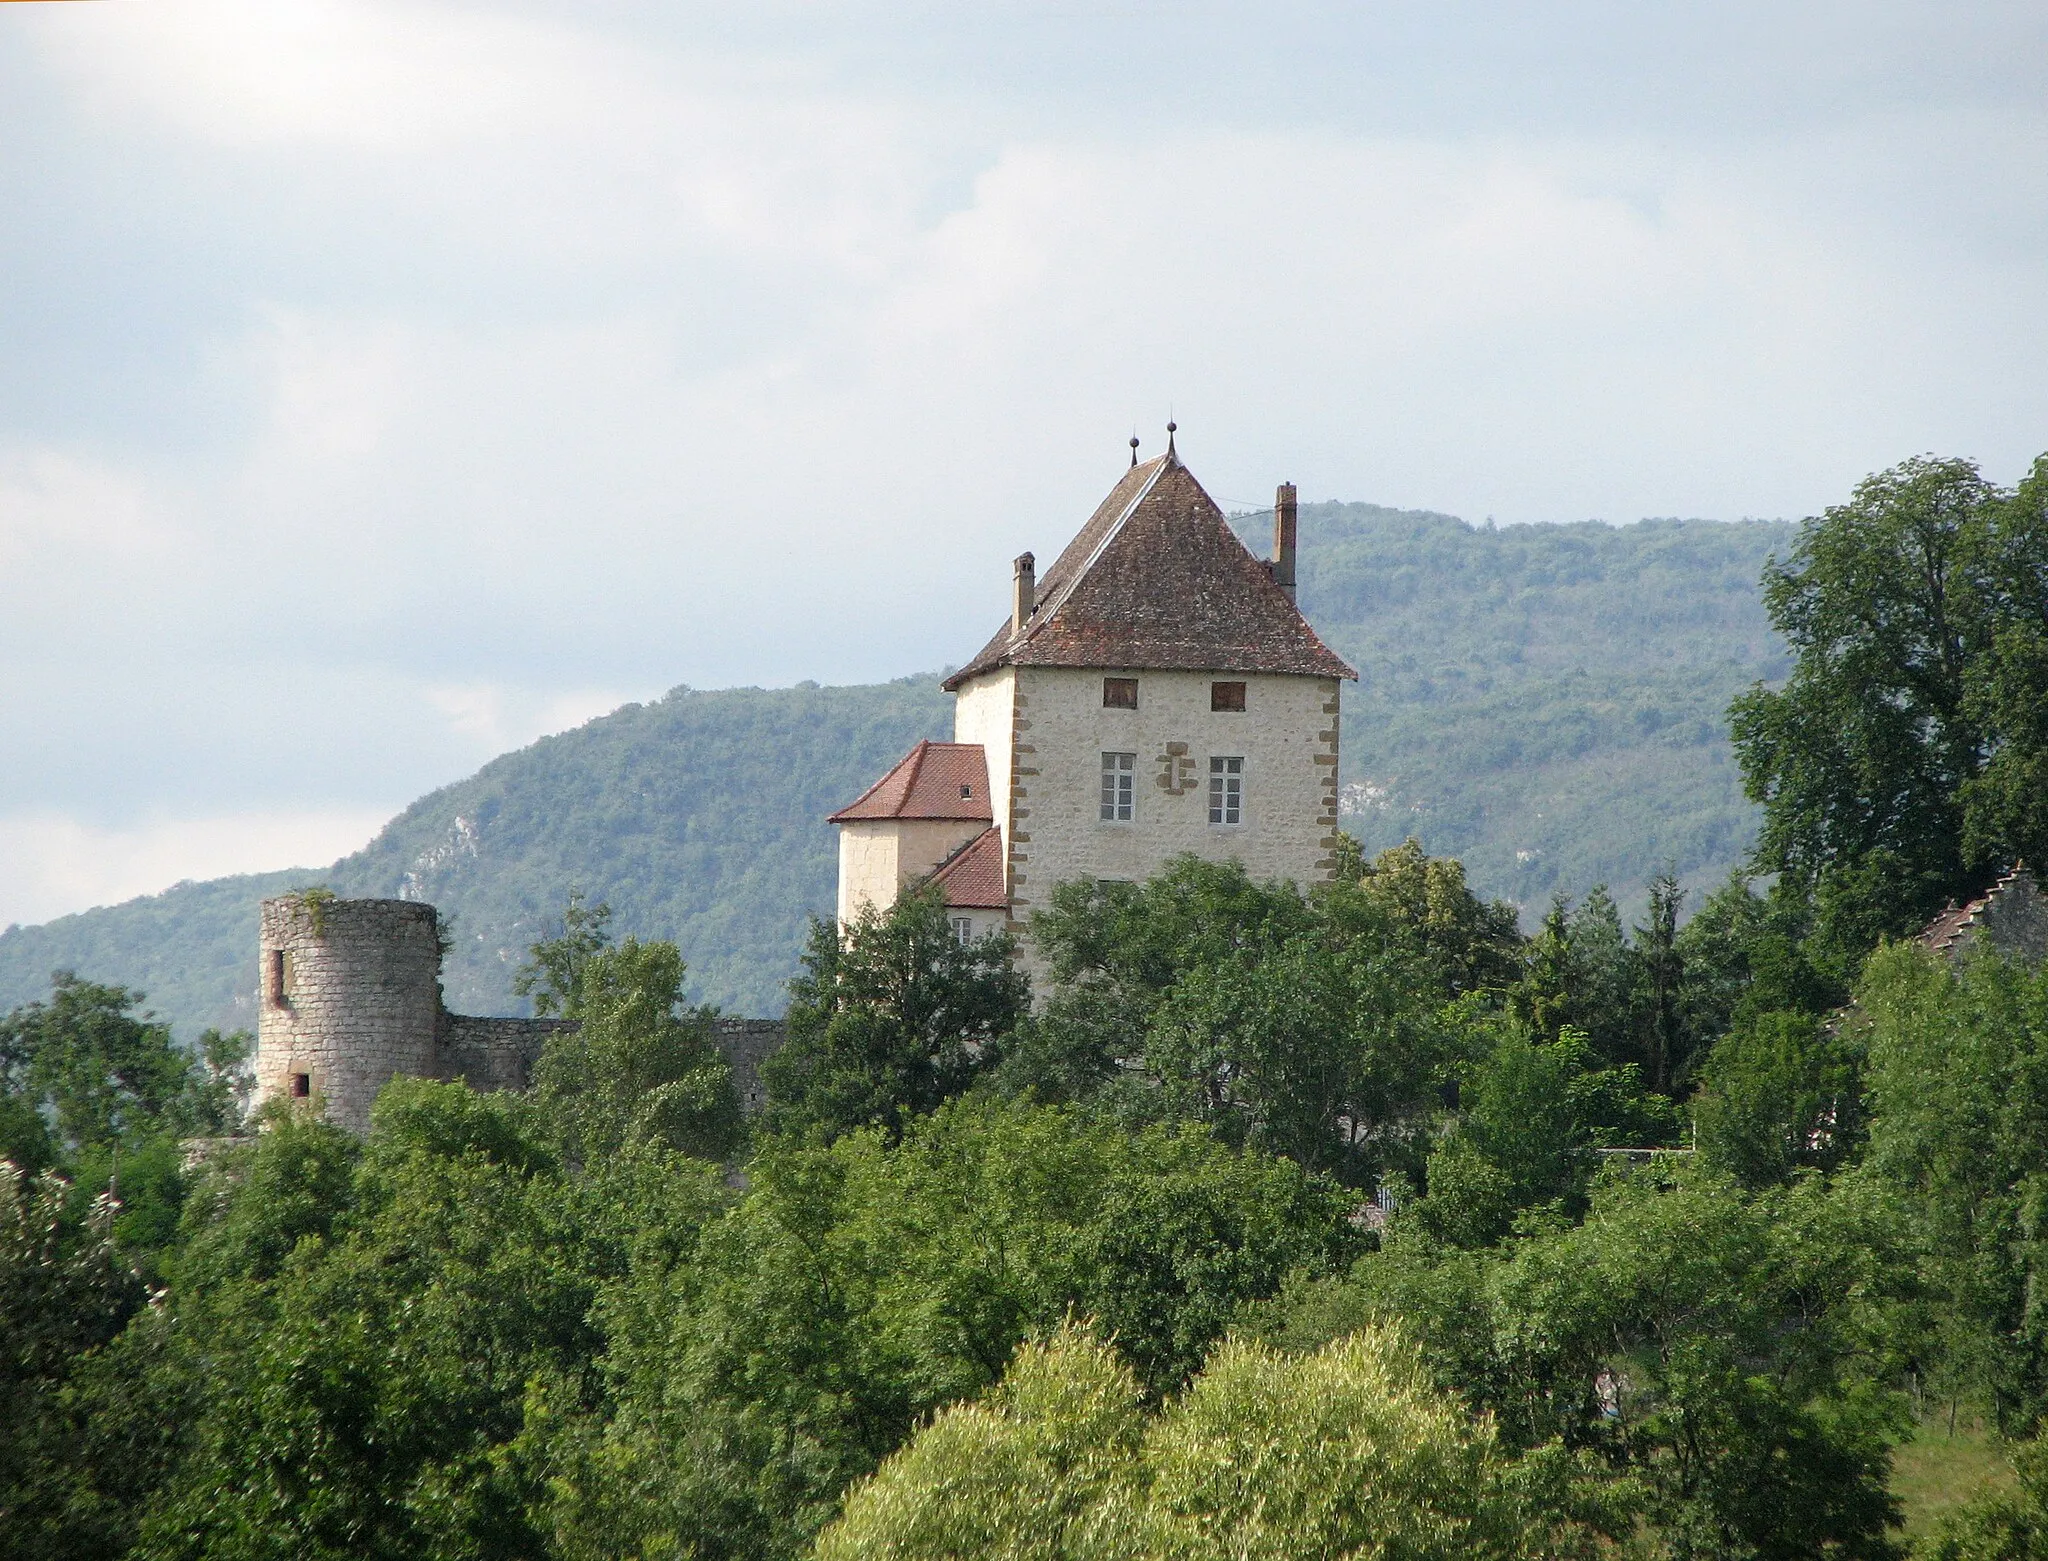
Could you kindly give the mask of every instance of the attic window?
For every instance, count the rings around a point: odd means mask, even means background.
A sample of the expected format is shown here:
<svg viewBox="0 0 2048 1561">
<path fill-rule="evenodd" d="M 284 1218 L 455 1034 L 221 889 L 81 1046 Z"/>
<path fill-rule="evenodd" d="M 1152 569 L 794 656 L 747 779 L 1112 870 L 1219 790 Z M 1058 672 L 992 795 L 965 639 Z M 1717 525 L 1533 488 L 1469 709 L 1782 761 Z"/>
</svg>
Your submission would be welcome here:
<svg viewBox="0 0 2048 1561">
<path fill-rule="evenodd" d="M 1138 709 L 1138 682 L 1137 678 L 1107 677 L 1103 680 L 1103 708 Z"/>
<path fill-rule="evenodd" d="M 1211 684 L 1211 710 L 1217 712 L 1244 712 L 1246 708 L 1246 684 L 1242 681 L 1216 681 Z"/>
<path fill-rule="evenodd" d="M 964 783 L 960 787 L 960 797 L 963 799 L 971 798 L 973 794 L 972 784 Z"/>
</svg>

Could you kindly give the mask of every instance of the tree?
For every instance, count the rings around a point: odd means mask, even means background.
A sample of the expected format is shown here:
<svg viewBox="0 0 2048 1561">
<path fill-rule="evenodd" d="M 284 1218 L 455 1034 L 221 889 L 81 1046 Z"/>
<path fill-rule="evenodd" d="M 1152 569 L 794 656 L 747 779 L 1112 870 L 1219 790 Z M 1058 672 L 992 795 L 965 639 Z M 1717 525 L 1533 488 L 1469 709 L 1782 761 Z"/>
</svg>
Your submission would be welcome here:
<svg viewBox="0 0 2048 1561">
<path fill-rule="evenodd" d="M 1003 932 L 964 943 L 953 931 L 940 893 L 931 889 L 904 895 L 884 913 L 869 905 L 846 927 L 815 920 L 801 973 L 792 983 L 785 1045 L 762 1066 L 767 1095 L 764 1123 L 773 1132 L 833 1136 L 870 1124 L 899 1133 L 908 1120 L 964 1090 L 992 1060 L 1029 1005 L 1028 985 L 1014 966 L 1014 941 Z"/>
<path fill-rule="evenodd" d="M 514 994 L 531 998 L 536 1016 L 579 1018 L 585 973 L 591 960 L 610 946 L 609 923 L 612 912 L 607 902 L 587 905 L 581 890 L 572 890 L 562 915 L 563 930 L 559 936 L 534 943 L 527 960 L 513 977 Z"/>
<path fill-rule="evenodd" d="M 997 1561 L 1079 1561 L 1113 1552 L 1107 1526 L 1123 1515 L 1111 1506 L 1130 1500 L 1146 1421 L 1139 1387 L 1128 1366 L 1091 1333 L 1068 1322 L 1047 1341 L 1020 1347 L 999 1387 L 984 1399 L 947 1408 L 870 1479 L 850 1492 L 842 1515 L 819 1536 L 817 1561 L 887 1556 L 906 1561 L 944 1561 L 969 1556 Z"/>
<path fill-rule="evenodd" d="M 1824 1023 L 1808 1014 L 1781 1012 L 1747 1015 L 1713 1047 L 1701 1071 L 1701 1088 L 1691 1103 L 1702 1160 L 1753 1189 L 1780 1183 L 1801 1168 L 1831 1171 L 1843 1166 L 1862 1142 L 1862 1025 Z"/>
<path fill-rule="evenodd" d="M 1729 714 L 1746 789 L 1765 811 L 1754 856 L 1758 871 L 1782 874 L 1816 902 L 1817 932 L 1845 972 L 1880 936 L 1917 926 L 1994 865 L 1995 832 L 1980 832 L 1972 850 L 1965 847 L 1965 799 L 1991 757 L 1994 729 L 1973 686 L 1989 666 L 2003 612 L 1986 576 L 1998 554 L 1994 522 L 2006 500 L 1968 461 L 1913 459 L 1859 483 L 1850 500 L 1807 522 L 1791 560 L 1767 567 L 1763 591 L 1772 622 L 1792 647 L 1795 668 L 1782 690 L 1757 686 L 1734 701 Z M 2023 554 L 2037 553 L 2048 539 L 2029 534 Z"/>
<path fill-rule="evenodd" d="M 1927 1325 L 1911 1339 L 1914 1371 L 1950 1400 L 1987 1399 L 2002 1427 L 2021 1432 L 2048 1412 L 2048 1321 L 2038 1300 L 2048 1282 L 2048 1252 L 2042 1244 L 2042 1198 L 2048 1179 L 2048 970 L 2025 970 L 1984 952 L 1953 965 L 1914 944 L 1884 947 L 1872 957 L 1857 990 L 1856 1037 L 1865 1047 L 1869 1146 L 1857 1173 L 1903 1197 L 1902 1224 L 1912 1235 L 1917 1277 L 1931 1299 Z"/>
<path fill-rule="evenodd" d="M 1685 896 L 1674 871 L 1668 869 L 1652 878 L 1649 888 L 1648 926 L 1637 926 L 1634 950 L 1639 970 L 1639 993 L 1645 1072 L 1652 1089 L 1672 1095 L 1688 1061 L 1681 1018 L 1685 959 L 1677 941 L 1678 917 Z"/>
<path fill-rule="evenodd" d="M 53 976 L 51 1000 L 25 1005 L 0 1018 L 0 1069 L 49 1109 L 63 1145 L 71 1149 L 108 1146 L 126 1137 L 188 1126 L 180 1107 L 188 1104 L 194 1071 L 192 1059 L 174 1045 L 169 1026 L 133 1012 L 143 1000 L 140 993 L 81 980 L 67 971 Z"/>
<path fill-rule="evenodd" d="M 989 1400 L 948 1410 L 850 1497 L 844 1514 L 820 1539 L 820 1561 L 875 1554 L 933 1561 L 959 1556 L 1144 1561 L 1302 1561 L 1333 1556 L 1524 1558 L 1544 1553 L 1495 1451 L 1492 1431 L 1432 1389 L 1410 1345 L 1390 1331 L 1374 1328 L 1298 1359 L 1244 1341 L 1224 1344 L 1186 1393 L 1148 1420 L 1109 1351 L 1071 1326 L 1020 1355 L 1008 1379 Z"/>
<path fill-rule="evenodd" d="M 80 1428 L 70 1399 L 82 1368 L 94 1352 L 114 1339 L 144 1301 L 144 1287 L 116 1255 L 112 1238 L 115 1202 L 104 1194 L 95 1199 L 82 1223 L 67 1216 L 69 1185 L 52 1172 L 33 1179 L 0 1160 L 0 1361 L 0 1551 L 24 1561 L 53 1561 L 88 1553 L 109 1525 L 75 1495 L 91 1474 L 76 1463 Z"/>
<path fill-rule="evenodd" d="M 1335 879 L 1340 883 L 1357 882 L 1369 900 L 1383 912 L 1389 925 L 1410 941 L 1445 999 L 1511 987 L 1522 974 L 1522 943 L 1515 906 L 1503 901 L 1483 901 L 1467 887 L 1462 863 L 1455 858 L 1427 856 L 1413 837 L 1364 863 L 1355 841 L 1344 835 Z"/>
<path fill-rule="evenodd" d="M 1386 1131 L 1401 1117 L 1418 1117 L 1431 1101 L 1443 1052 L 1437 1029 L 1419 991 L 1426 971 L 1383 932 L 1383 917 L 1370 905 L 1372 928 L 1321 926 L 1270 951 L 1244 950 L 1185 972 L 1156 1008 L 1144 1039 L 1143 1062 L 1169 1116 L 1206 1123 L 1228 1140 L 1287 1155 L 1308 1170 L 1333 1172 L 1352 1182 L 1367 1178 L 1387 1159 Z"/>
<path fill-rule="evenodd" d="M 588 946 L 562 989 L 564 1006 L 573 1006 L 577 1027 L 551 1036 L 534 1072 L 533 1091 L 572 1161 L 584 1164 L 626 1151 L 652 1147 L 721 1161 L 741 1139 L 740 1109 L 730 1069 L 712 1039 L 712 1010 L 683 1006 L 684 963 L 674 943 L 628 939 L 617 948 Z"/>
</svg>

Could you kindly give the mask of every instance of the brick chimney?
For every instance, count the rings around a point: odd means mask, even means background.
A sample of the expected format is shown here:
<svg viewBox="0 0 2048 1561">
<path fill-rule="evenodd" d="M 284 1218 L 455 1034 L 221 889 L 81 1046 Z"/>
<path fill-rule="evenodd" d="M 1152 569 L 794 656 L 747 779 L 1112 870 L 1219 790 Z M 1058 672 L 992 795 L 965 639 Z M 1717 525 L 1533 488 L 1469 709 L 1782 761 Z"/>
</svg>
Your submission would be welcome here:
<svg viewBox="0 0 2048 1561">
<path fill-rule="evenodd" d="M 1280 585 L 1290 601 L 1296 598 L 1297 507 L 1296 487 L 1291 483 L 1281 483 L 1277 489 L 1274 516 L 1274 552 L 1271 566 L 1273 579 Z"/>
<path fill-rule="evenodd" d="M 1014 562 L 1013 633 L 1020 633 L 1026 628 L 1036 600 L 1035 559 L 1033 553 L 1027 552 L 1018 556 Z"/>
</svg>

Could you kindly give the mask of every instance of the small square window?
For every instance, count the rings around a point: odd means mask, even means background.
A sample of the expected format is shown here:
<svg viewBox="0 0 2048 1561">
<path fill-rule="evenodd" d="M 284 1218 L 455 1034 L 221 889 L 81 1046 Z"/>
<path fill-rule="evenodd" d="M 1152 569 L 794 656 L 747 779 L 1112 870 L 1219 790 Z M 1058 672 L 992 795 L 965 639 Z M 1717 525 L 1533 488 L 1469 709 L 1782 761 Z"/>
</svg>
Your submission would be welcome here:
<svg viewBox="0 0 2048 1561">
<path fill-rule="evenodd" d="M 293 1073 L 290 1077 L 290 1093 L 293 1098 L 308 1098 L 310 1094 L 310 1075 L 306 1073 Z"/>
<path fill-rule="evenodd" d="M 1217 712 L 1243 712 L 1246 708 L 1246 684 L 1241 681 L 1216 681 L 1211 684 L 1211 710 Z"/>
<path fill-rule="evenodd" d="M 1103 680 L 1103 708 L 1138 709 L 1138 682 L 1137 678 L 1107 677 Z"/>
<path fill-rule="evenodd" d="M 968 799 L 972 797 L 973 791 L 971 784 L 963 783 L 960 787 L 960 797 L 963 799 Z"/>
<path fill-rule="evenodd" d="M 1242 821 L 1243 757 L 1211 757 L 1210 762 L 1209 785 L 1209 821 L 1211 825 L 1239 825 Z"/>
<path fill-rule="evenodd" d="M 1129 822 L 1134 818 L 1135 790 L 1135 753 L 1103 752 L 1101 758 L 1100 817 L 1102 821 Z"/>
</svg>

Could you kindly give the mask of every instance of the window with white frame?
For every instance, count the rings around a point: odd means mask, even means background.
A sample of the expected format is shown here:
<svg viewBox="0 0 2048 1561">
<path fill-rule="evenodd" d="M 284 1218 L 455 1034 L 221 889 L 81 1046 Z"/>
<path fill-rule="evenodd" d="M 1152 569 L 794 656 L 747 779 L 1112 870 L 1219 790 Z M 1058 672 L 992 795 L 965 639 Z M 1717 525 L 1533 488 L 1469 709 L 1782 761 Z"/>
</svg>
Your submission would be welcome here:
<svg viewBox="0 0 2048 1561">
<path fill-rule="evenodd" d="M 1103 752 L 1101 758 L 1100 818 L 1104 821 L 1129 822 L 1134 818 L 1136 754 L 1130 753 Z"/>
<path fill-rule="evenodd" d="M 974 942 L 974 927 L 973 918 L 966 916 L 955 916 L 950 919 L 951 928 L 958 942 L 964 946 Z"/>
<path fill-rule="evenodd" d="M 1243 779 L 1243 758 L 1239 756 L 1216 756 L 1210 758 L 1209 789 L 1209 821 L 1211 825 L 1236 825 L 1242 822 Z"/>
</svg>

